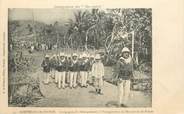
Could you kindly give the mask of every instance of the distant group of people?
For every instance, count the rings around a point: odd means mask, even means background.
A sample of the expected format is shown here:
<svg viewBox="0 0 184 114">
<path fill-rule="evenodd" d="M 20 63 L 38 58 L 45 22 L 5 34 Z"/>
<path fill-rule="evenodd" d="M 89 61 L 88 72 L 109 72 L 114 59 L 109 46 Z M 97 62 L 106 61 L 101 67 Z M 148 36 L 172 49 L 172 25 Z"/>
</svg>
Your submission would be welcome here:
<svg viewBox="0 0 184 114">
<path fill-rule="evenodd" d="M 98 54 L 90 56 L 87 56 L 86 52 L 81 55 L 78 55 L 75 53 L 72 54 L 71 57 L 66 56 L 63 52 L 58 55 L 54 55 L 50 57 L 49 55 L 46 55 L 45 58 L 42 63 L 43 71 L 45 74 L 45 79 L 43 83 L 48 84 L 50 80 L 49 79 L 50 76 L 55 79 L 55 83 L 58 85 L 58 89 L 62 87 L 64 90 L 66 87 L 66 82 L 68 82 L 68 84 L 71 89 L 79 86 L 82 87 L 86 87 L 87 89 L 88 83 L 93 84 L 97 94 L 102 94 L 103 81 L 104 73 L 104 66 L 102 62 L 101 61 L 101 56 Z M 133 65 L 132 58 L 130 54 L 130 50 L 126 47 L 124 47 L 121 53 L 116 65 L 116 72 L 115 79 L 117 79 L 118 100 L 119 106 L 125 107 L 129 99 L 131 79 L 133 75 Z"/>
<path fill-rule="evenodd" d="M 61 53 L 57 55 L 55 54 L 51 56 L 47 55 L 46 55 L 41 65 L 43 67 L 43 71 L 45 74 L 45 76 L 44 83 L 47 84 L 50 82 L 50 77 L 52 77 L 57 85 L 58 89 L 59 88 L 65 89 L 67 84 L 71 89 L 79 87 L 83 87 L 87 88 L 89 84 L 90 84 L 94 85 L 98 94 L 102 94 L 102 91 L 101 91 L 103 84 L 104 70 L 104 66 L 102 62 L 101 61 L 101 56 L 98 54 L 89 56 L 88 54 L 84 53 L 80 55 L 76 54 L 78 53 L 74 53 L 70 56 L 67 56 L 65 53 Z"/>
</svg>

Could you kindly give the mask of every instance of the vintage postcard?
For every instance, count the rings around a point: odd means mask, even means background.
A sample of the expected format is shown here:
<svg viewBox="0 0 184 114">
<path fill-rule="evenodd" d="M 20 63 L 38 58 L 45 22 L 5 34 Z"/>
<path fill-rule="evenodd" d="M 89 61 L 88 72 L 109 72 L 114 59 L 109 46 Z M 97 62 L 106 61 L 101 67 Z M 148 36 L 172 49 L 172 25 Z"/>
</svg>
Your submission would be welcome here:
<svg viewBox="0 0 184 114">
<path fill-rule="evenodd" d="M 183 5 L 181 0 L 170 2 L 167 0 L 155 1 L 151 0 L 138 3 L 134 1 L 109 1 L 106 3 L 103 1 L 78 1 L 73 0 L 69 1 L 29 1 L 23 0 L 11 2 L 9 1 L 1 1 L 2 16 L 1 39 L 1 58 L 2 64 L 0 86 L 1 87 L 0 100 L 0 114 L 73 114 L 109 114 L 113 113 L 132 114 L 158 114 L 162 113 L 175 114 L 183 114 L 184 112 L 181 107 L 184 106 L 182 102 L 183 98 L 182 83 L 180 84 L 184 78 L 182 78 L 182 65 L 180 65 L 184 61 L 178 59 L 184 57 L 183 36 L 184 27 L 182 26 L 184 17 Z M 164 46 L 171 46 L 167 48 Z"/>
</svg>

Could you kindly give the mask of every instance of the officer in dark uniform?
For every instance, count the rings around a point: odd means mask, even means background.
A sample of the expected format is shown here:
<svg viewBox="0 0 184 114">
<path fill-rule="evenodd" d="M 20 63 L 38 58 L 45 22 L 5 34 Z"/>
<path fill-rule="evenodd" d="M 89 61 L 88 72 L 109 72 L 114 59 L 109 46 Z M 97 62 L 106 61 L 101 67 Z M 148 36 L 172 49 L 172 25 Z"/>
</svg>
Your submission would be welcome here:
<svg viewBox="0 0 184 114">
<path fill-rule="evenodd" d="M 130 87 L 131 81 L 130 81 L 133 76 L 133 63 L 132 58 L 130 54 L 130 50 L 126 47 L 125 46 L 122 50 L 122 56 L 120 57 L 116 67 L 117 67 L 117 71 L 118 87 L 118 98 L 119 106 L 127 107 L 126 106 L 127 102 L 129 101 Z"/>
</svg>

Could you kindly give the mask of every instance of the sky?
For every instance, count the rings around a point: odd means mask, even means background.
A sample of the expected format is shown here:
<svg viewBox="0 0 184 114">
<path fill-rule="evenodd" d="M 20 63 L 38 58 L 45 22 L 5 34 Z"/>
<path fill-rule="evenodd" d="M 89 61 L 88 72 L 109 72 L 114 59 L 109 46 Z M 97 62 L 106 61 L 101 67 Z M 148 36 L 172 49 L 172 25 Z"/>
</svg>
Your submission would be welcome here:
<svg viewBox="0 0 184 114">
<path fill-rule="evenodd" d="M 74 18 L 74 14 L 75 10 L 67 8 L 61 8 L 63 9 L 59 8 L 45 9 L 29 9 L 18 8 L 14 9 L 10 9 L 9 12 L 9 19 L 12 20 L 32 20 L 34 16 L 34 20 L 37 21 L 43 22 L 47 24 L 52 24 L 56 21 L 63 23 L 69 22 L 68 21 L 69 19 L 73 19 Z"/>
</svg>

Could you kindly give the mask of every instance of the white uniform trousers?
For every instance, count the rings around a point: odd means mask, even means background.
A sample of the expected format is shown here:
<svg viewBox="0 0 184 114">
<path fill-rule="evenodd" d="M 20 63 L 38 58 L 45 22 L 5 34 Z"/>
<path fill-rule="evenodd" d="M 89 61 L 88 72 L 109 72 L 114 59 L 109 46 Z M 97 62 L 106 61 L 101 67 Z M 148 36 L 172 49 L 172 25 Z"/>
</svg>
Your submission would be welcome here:
<svg viewBox="0 0 184 114">
<path fill-rule="evenodd" d="M 50 74 L 49 72 L 43 72 L 44 74 L 44 83 L 47 84 L 48 84 L 50 80 L 49 81 L 50 76 L 49 78 Z"/>
<path fill-rule="evenodd" d="M 59 75 L 60 72 L 56 71 L 55 72 L 55 83 L 58 83 L 58 79 Z"/>
<path fill-rule="evenodd" d="M 103 85 L 103 78 L 102 77 L 98 78 L 100 77 L 96 78 L 95 77 L 94 85 L 96 89 L 102 89 Z"/>
<path fill-rule="evenodd" d="M 118 101 L 120 105 L 122 104 L 126 104 L 129 98 L 130 90 L 130 80 L 121 80 L 118 84 Z"/>
<path fill-rule="evenodd" d="M 93 84 L 94 82 L 91 70 L 88 74 L 88 80 L 90 84 Z"/>
<path fill-rule="evenodd" d="M 51 77 L 54 78 L 55 78 L 55 69 L 52 69 L 51 72 Z"/>
<path fill-rule="evenodd" d="M 76 87 L 77 85 L 77 72 L 70 72 L 70 87 Z"/>
<path fill-rule="evenodd" d="M 81 72 L 78 72 L 77 81 L 80 85 L 82 81 L 81 80 Z"/>
<path fill-rule="evenodd" d="M 69 72 L 66 72 L 66 81 L 69 85 L 70 82 L 70 79 L 71 71 L 67 71 Z"/>
<path fill-rule="evenodd" d="M 88 75 L 87 71 L 80 71 L 81 79 L 81 86 L 87 86 L 87 79 Z"/>
<path fill-rule="evenodd" d="M 61 88 L 61 81 L 62 83 L 62 88 L 65 88 L 65 78 L 66 72 L 64 70 L 63 72 L 59 72 L 58 81 L 58 88 Z"/>
</svg>

